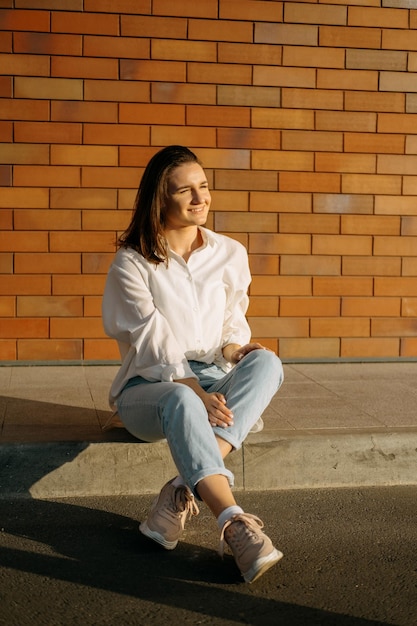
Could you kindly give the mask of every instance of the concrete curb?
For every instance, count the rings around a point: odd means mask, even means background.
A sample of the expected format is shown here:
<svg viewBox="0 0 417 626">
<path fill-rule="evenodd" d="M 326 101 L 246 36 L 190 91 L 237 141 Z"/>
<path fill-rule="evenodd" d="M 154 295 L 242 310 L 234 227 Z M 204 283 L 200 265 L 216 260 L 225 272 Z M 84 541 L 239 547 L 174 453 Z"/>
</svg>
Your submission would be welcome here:
<svg viewBox="0 0 417 626">
<path fill-rule="evenodd" d="M 227 465 L 235 475 L 235 489 L 248 491 L 351 486 L 417 485 L 417 431 L 385 431 L 374 432 L 355 432 L 315 431 L 280 434 L 274 440 L 270 434 L 262 433 L 251 436 L 242 449 L 229 456 Z M 88 496 L 138 495 L 158 492 L 164 482 L 176 473 L 166 442 L 150 444 L 126 442 L 88 442 L 60 443 L 3 444 L 0 448 L 0 499 L 19 498 L 45 499 Z"/>
</svg>

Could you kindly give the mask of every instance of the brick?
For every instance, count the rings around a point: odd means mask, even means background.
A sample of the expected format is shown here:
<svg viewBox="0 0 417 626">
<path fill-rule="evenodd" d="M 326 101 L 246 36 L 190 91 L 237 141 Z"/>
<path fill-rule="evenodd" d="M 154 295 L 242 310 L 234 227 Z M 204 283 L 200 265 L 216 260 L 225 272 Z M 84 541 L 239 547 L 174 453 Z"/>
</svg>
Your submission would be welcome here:
<svg viewBox="0 0 417 626">
<path fill-rule="evenodd" d="M 47 32 L 51 29 L 49 24 L 50 20 L 48 11 L 25 10 L 15 9 L 3 10 L 0 14 L 0 30 L 23 31 Z"/>
<path fill-rule="evenodd" d="M 363 152 L 367 153 L 378 154 L 384 153 L 393 154 L 404 154 L 404 142 L 405 140 L 403 135 L 364 133 L 348 133 L 350 132 L 344 134 L 344 144 L 346 152 L 355 152 L 359 153 Z"/>
<path fill-rule="evenodd" d="M 373 214 L 373 196 L 341 194 L 319 194 L 314 194 L 313 201 L 313 212 L 318 213 L 356 214 Z"/>
<path fill-rule="evenodd" d="M 417 296 L 417 282 L 414 277 L 375 277 L 375 295 L 380 296 Z"/>
<path fill-rule="evenodd" d="M 317 71 L 317 88 L 322 89 L 336 89 L 349 90 L 351 89 L 367 91 L 371 90 L 376 91 L 378 90 L 378 71 L 356 70 L 350 70 L 346 69 L 342 71 L 330 69 L 319 69 Z"/>
<path fill-rule="evenodd" d="M 402 261 L 402 275 L 405 276 L 413 276 L 417 275 L 417 258 L 415 257 L 413 258 L 403 258 Z"/>
<path fill-rule="evenodd" d="M 81 339 L 75 340 L 64 340 L 60 339 L 56 340 L 46 339 L 23 339 L 18 341 L 18 359 L 24 361 L 51 361 L 60 360 L 64 361 L 69 360 L 78 360 L 82 359 L 82 346 L 83 342 Z"/>
<path fill-rule="evenodd" d="M 217 45 L 218 53 L 218 61 L 222 63 L 245 63 L 253 65 L 280 65 L 282 62 L 282 46 L 263 44 L 256 44 L 252 43 L 248 44 L 232 43 L 219 42 Z"/>
<path fill-rule="evenodd" d="M 321 298 L 309 297 L 282 297 L 280 300 L 280 317 L 334 317 L 339 315 L 340 311 L 340 299 L 336 297 L 325 297 Z"/>
<path fill-rule="evenodd" d="M 105 35 L 119 35 L 119 22 L 118 15 L 108 15 L 103 13 L 71 12 L 65 12 L 61 13 L 54 11 L 51 15 L 51 31 L 54 32 Z"/>
<path fill-rule="evenodd" d="M 231 84 L 238 81 L 236 76 L 236 80 L 230 81 L 231 85 L 218 85 L 218 104 L 223 105 L 242 106 L 267 107 L 280 106 L 280 97 L 281 92 L 280 88 L 268 87 L 259 87 Z M 206 72 L 204 75 L 206 81 Z"/>
<path fill-rule="evenodd" d="M 15 94 L 16 98 L 28 98 L 52 100 L 82 100 L 82 80 L 66 78 L 51 78 L 15 77 Z"/>
<path fill-rule="evenodd" d="M 158 15 L 171 15 L 191 17 L 204 17 L 217 18 L 217 3 L 213 0 L 201 0 L 198 4 L 192 0 L 184 0 L 178 5 L 174 5 L 168 0 L 153 0 L 153 14 Z"/>
<path fill-rule="evenodd" d="M 53 295 L 102 295 L 103 293 L 105 282 L 105 276 L 99 275 L 81 275 L 65 276 L 55 275 L 52 280 L 52 291 Z"/>
<path fill-rule="evenodd" d="M 65 209 L 69 208 L 76 209 L 112 209 L 116 207 L 117 203 L 117 191 L 112 189 L 65 189 L 59 188 L 50 190 L 51 197 L 50 204 L 51 209 Z"/>
<path fill-rule="evenodd" d="M 14 257 L 12 253 L 0 253 L 0 274 L 13 274 L 13 261 Z M 0 299 L 0 312 L 2 306 L 8 306 L 7 302 Z"/>
<path fill-rule="evenodd" d="M 307 337 L 309 324 L 307 319 L 299 318 L 282 318 L 258 317 L 248 319 L 251 330 L 253 335 L 259 337 Z"/>
<path fill-rule="evenodd" d="M 83 52 L 86 57 L 99 57 L 114 58 L 118 59 L 123 58 L 131 58 L 135 59 L 142 58 L 150 58 L 150 47 L 149 40 L 136 38 L 116 36 L 118 37 L 88 36 L 84 36 L 84 45 Z"/>
<path fill-rule="evenodd" d="M 44 275 L 10 275 L 12 276 L 3 275 L 1 279 L 1 295 L 10 295 L 14 296 L 35 294 L 34 295 L 50 294 L 51 290 L 51 281 L 50 276 Z"/>
<path fill-rule="evenodd" d="M 48 146 L 42 146 L 34 144 L 14 144 L 4 143 L 0 145 L 0 163 L 21 164 L 29 163 L 30 164 L 49 164 L 49 150 Z"/>
<path fill-rule="evenodd" d="M 417 176 L 409 176 L 407 177 L 403 177 L 403 193 L 406 195 L 410 194 L 415 195 L 417 195 Z"/>
<path fill-rule="evenodd" d="M 51 76 L 55 76 L 71 78 L 89 78 L 112 79 L 117 79 L 119 71 L 118 59 L 85 58 L 57 56 L 53 56 L 51 60 Z"/>
<path fill-rule="evenodd" d="M 285 255 L 283 254 L 307 255 L 311 255 L 311 236 L 306 234 L 251 234 L 249 238 L 249 254 L 276 254 Z"/>
<path fill-rule="evenodd" d="M 283 87 L 314 88 L 316 85 L 316 71 L 312 68 L 282 67 L 270 66 L 255 66 L 253 69 L 253 85 L 266 85 Z"/>
<path fill-rule="evenodd" d="M 342 174 L 342 193 L 349 193 L 372 194 L 390 194 L 397 195 L 401 194 L 401 177 L 399 176 L 363 174 Z"/>
<path fill-rule="evenodd" d="M 14 127 L 14 138 L 15 142 L 32 143 L 61 143 L 80 144 L 82 140 L 82 128 L 81 124 L 76 124 L 53 122 L 15 122 Z"/>
<path fill-rule="evenodd" d="M 187 19 L 171 17 L 164 18 L 157 16 L 153 16 L 141 15 L 137 17 L 133 15 L 121 15 L 121 35 L 131 37 L 160 38 L 183 39 L 187 39 Z"/>
<path fill-rule="evenodd" d="M 17 344 L 16 340 L 0 340 L 0 359 L 3 361 L 16 361 L 16 344 Z"/>
<path fill-rule="evenodd" d="M 285 108 L 311 109 L 318 110 L 342 110 L 344 107 L 343 92 L 334 90 L 321 90 L 282 88 L 282 106 Z"/>
<path fill-rule="evenodd" d="M 253 149 L 262 148 L 266 145 L 272 150 L 278 150 L 281 146 L 281 133 L 277 130 L 233 128 L 219 128 L 217 131 L 217 143 L 220 148 L 240 148 Z M 190 130 L 194 131 L 194 127 Z"/>
<path fill-rule="evenodd" d="M 151 84 L 151 99 L 153 103 L 182 104 L 191 104 L 212 105 L 216 104 L 216 85 L 188 84 L 183 84 L 167 82 L 160 82 Z"/>
<path fill-rule="evenodd" d="M 15 32 L 13 39 L 14 51 L 20 53 L 59 55 L 81 56 L 83 43 L 81 35 L 54 34 L 50 33 Z"/>
<path fill-rule="evenodd" d="M 211 191 L 212 203 L 212 209 L 216 211 L 249 211 L 249 193 L 245 191 L 224 191 L 214 190 Z"/>
<path fill-rule="evenodd" d="M 28 230 L 32 231 L 41 230 L 59 230 L 80 229 L 81 223 L 80 216 L 80 212 L 71 209 L 65 210 L 41 209 L 34 211 L 30 209 L 16 209 L 14 213 L 14 222 L 15 230 Z"/>
<path fill-rule="evenodd" d="M 294 358 L 312 358 L 316 359 L 323 358 L 334 358 L 339 356 L 339 348 L 340 340 L 337 338 L 282 338 L 279 343 L 279 353 L 280 357 L 285 359 Z"/>
<path fill-rule="evenodd" d="M 47 208 L 49 203 L 49 194 L 47 189 L 27 188 L 21 188 L 16 187 L 8 189 L 3 188 L 0 197 L 0 208 Z"/>
<path fill-rule="evenodd" d="M 404 236 L 417 236 L 417 217 L 402 217 L 401 220 L 401 235 Z"/>
<path fill-rule="evenodd" d="M 319 130 L 364 132 L 375 132 L 377 120 L 375 113 L 355 112 L 348 112 L 336 111 L 332 112 L 316 111 L 316 129 Z"/>
<path fill-rule="evenodd" d="M 371 278 L 334 277 L 313 277 L 313 296 L 373 296 L 373 279 Z"/>
<path fill-rule="evenodd" d="M 48 337 L 48 320 L 43 318 L 42 319 L 32 318 L 17 319 L 15 318 L 2 318 L 2 338 L 8 339 L 9 338 L 27 338 Z"/>
<path fill-rule="evenodd" d="M 201 125 L 225 127 L 248 127 L 250 123 L 250 110 L 247 108 L 219 106 L 196 106 L 190 105 L 186 107 L 186 114 L 187 124 L 193 126 L 201 126 Z"/>
<path fill-rule="evenodd" d="M 417 318 L 417 298 L 403 298 L 401 305 L 401 315 L 404 317 L 413 317 Z M 399 316 L 399 313 L 396 314 Z"/>
<path fill-rule="evenodd" d="M 18 296 L 17 301 L 17 315 L 20 317 L 47 317 L 56 316 L 72 317 L 82 315 L 83 307 L 82 297 L 66 296 Z"/>
<path fill-rule="evenodd" d="M 82 273 L 87 274 L 92 274 L 96 273 L 101 274 L 107 274 L 110 265 L 114 257 L 114 253 L 98 253 L 82 253 Z M 100 305 L 101 307 L 101 300 Z"/>
<path fill-rule="evenodd" d="M 8 142 L 12 142 L 13 140 L 13 124 L 10 122 L 1 122 L 0 120 L 0 141 Z"/>
<path fill-rule="evenodd" d="M 33 8 L 46 9 L 68 11 L 83 11 L 83 0 L 60 0 L 59 5 L 56 4 L 55 0 L 14 0 L 14 4 L 16 8 L 26 8 L 35 9 Z"/>
<path fill-rule="evenodd" d="M 245 23 L 244 21 L 220 20 L 189 19 L 188 28 L 188 39 L 216 41 L 236 42 L 243 43 L 243 42 L 252 43 L 253 39 L 253 33 L 252 35 L 253 25 L 250 23 Z"/>
<path fill-rule="evenodd" d="M 386 50 L 365 50 L 351 49 L 346 51 L 346 67 L 350 69 L 369 69 L 395 71 L 405 71 L 407 68 L 407 52 L 398 52 Z"/>
<path fill-rule="evenodd" d="M 407 92 L 412 92 L 417 90 L 417 72 L 413 73 L 409 72 L 408 73 L 402 72 L 380 72 L 380 82 L 379 89 L 382 91 Z"/>
<path fill-rule="evenodd" d="M 408 56 L 408 66 L 407 68 L 409 72 L 416 72 L 417 70 L 417 53 L 414 53 L 410 52 Z"/>
<path fill-rule="evenodd" d="M 188 63 L 187 70 L 187 77 L 190 82 L 195 83 L 199 82 L 203 76 L 206 83 L 230 85 L 250 85 L 252 81 L 252 69 L 251 65 L 210 63 Z"/>
<path fill-rule="evenodd" d="M 123 81 L 119 80 L 115 81 L 107 80 L 87 80 L 84 81 L 84 101 L 95 101 L 102 102 L 106 101 L 123 102 L 149 102 L 150 98 L 150 88 L 149 83 L 138 81 Z"/>
<path fill-rule="evenodd" d="M 84 0 L 84 10 L 90 12 L 100 12 L 121 13 L 136 14 L 134 13 L 147 14 L 150 10 L 150 0 L 118 0 L 116 5 L 113 0 Z"/>
<path fill-rule="evenodd" d="M 417 256 L 417 237 L 403 237 L 381 236 L 376 236 L 374 243 L 374 254 L 378 256 L 411 256 L 409 257 Z"/>
<path fill-rule="evenodd" d="M 157 150 L 153 147 L 148 147 L 142 148 L 131 146 L 121 146 L 119 150 L 119 165 L 126 169 L 126 175 L 128 170 L 125 168 L 132 167 L 136 167 L 134 168 L 143 167 L 144 168 L 150 159 Z M 139 178 L 139 171 L 138 176 Z"/>
<path fill-rule="evenodd" d="M 378 117 L 378 132 L 413 134 L 415 134 L 415 132 L 417 121 L 417 115 L 409 114 L 381 113 Z"/>
<path fill-rule="evenodd" d="M 340 231 L 340 218 L 336 215 L 331 215 L 313 214 L 307 215 L 303 214 L 299 215 L 289 214 L 284 214 L 279 216 L 279 233 L 331 233 L 338 234 Z"/>
<path fill-rule="evenodd" d="M 325 47 L 336 47 L 358 49 L 379 49 L 381 36 L 379 29 L 373 28 L 352 28 L 349 26 L 322 26 L 320 29 L 320 46 Z M 361 6 L 360 11 L 363 10 Z"/>
<path fill-rule="evenodd" d="M 299 45 L 314 46 L 318 46 L 318 35 L 319 31 L 318 26 L 314 25 L 269 23 L 265 22 L 257 22 L 255 25 L 254 43 L 279 44 Z"/>
<path fill-rule="evenodd" d="M 388 28 L 383 30 L 382 31 L 382 48 L 404 51 L 405 50 L 417 50 L 417 42 L 414 30 L 400 30 Z"/>
<path fill-rule="evenodd" d="M 402 318 L 404 319 L 396 318 L 377 318 L 372 320 L 372 331 L 371 333 L 373 337 L 415 337 L 417 332 L 417 318 Z"/>
<path fill-rule="evenodd" d="M 343 154 L 333 153 L 320 153 L 315 156 L 315 171 L 332 172 L 376 173 L 376 156 L 368 154 Z"/>
<path fill-rule="evenodd" d="M 48 120 L 49 116 L 49 103 L 45 101 L 45 102 L 30 100 L 20 100 L 16 99 L 2 99 L 0 102 L 0 115 L 3 120 Z"/>
<path fill-rule="evenodd" d="M 217 62 L 217 54 L 216 43 L 203 41 L 174 41 L 171 39 L 156 39 L 151 41 L 151 58 L 155 60 L 165 60 L 188 61 L 211 63 Z M 135 55 L 134 58 L 143 57 L 143 55 Z M 205 82 L 211 82 L 206 80 L 206 76 L 204 75 Z"/>
<path fill-rule="evenodd" d="M 282 191 L 309 192 L 336 193 L 340 191 L 340 178 L 339 174 L 301 172 L 297 173 L 289 172 L 283 172 L 279 174 L 279 190 Z"/>
<path fill-rule="evenodd" d="M 114 251 L 114 233 L 109 232 L 97 233 L 73 231 L 74 232 L 54 232 L 50 233 L 50 248 L 51 252 L 110 252 Z"/>
<path fill-rule="evenodd" d="M 254 150 L 252 153 L 252 165 L 253 169 L 268 170 L 275 170 L 283 171 L 287 170 L 291 171 L 312 171 L 314 168 L 314 158 L 313 153 L 289 151 L 280 151 L 280 152 L 269 150 Z"/>
<path fill-rule="evenodd" d="M 364 111 L 387 112 L 397 112 L 402 113 L 405 109 L 405 94 L 399 93 L 388 93 L 370 92 L 366 91 L 362 92 L 356 92 L 352 91 L 345 94 L 345 107 L 346 111 Z"/>
<path fill-rule="evenodd" d="M 215 230 L 223 232 L 269 232 L 276 233 L 277 229 L 277 216 L 270 213 L 232 213 L 222 212 L 215 214 Z"/>
<path fill-rule="evenodd" d="M 7 231 L 1 232 L 0 230 L 0 250 L 3 251 L 17 252 L 21 251 L 28 252 L 43 252 L 48 250 L 48 235 L 46 232 L 34 233 L 27 231 L 13 232 Z"/>
<path fill-rule="evenodd" d="M 8 187 L 12 185 L 12 166 L 10 165 L 0 165 L 0 187 Z"/>
<path fill-rule="evenodd" d="M 243 171 L 221 170 L 215 172 L 215 184 L 213 188 L 223 190 L 262 190 L 277 191 L 278 187 L 277 180 L 277 176 L 276 172 L 258 171 Z"/>
<path fill-rule="evenodd" d="M 120 103 L 119 122 L 124 123 L 156 124 L 160 123 L 167 124 L 175 124 L 182 125 L 185 121 L 185 113 L 184 106 L 174 104 L 170 105 L 160 104 L 142 104 Z"/>
<path fill-rule="evenodd" d="M 282 64 L 286 66 L 301 67 L 328 68 L 335 68 L 344 69 L 345 65 L 345 54 L 343 50 L 338 48 L 331 49 L 305 46 L 284 46 L 283 51 L 283 59 Z"/>
<path fill-rule="evenodd" d="M 176 144 L 190 146 L 192 145 L 208 147 L 216 147 L 216 132 L 215 128 L 174 126 L 155 126 L 151 128 L 151 145 L 160 146 L 174 145 Z M 219 147 L 225 147 L 219 143 Z"/>
<path fill-rule="evenodd" d="M 417 136 L 407 136 L 405 140 L 405 153 L 408 154 L 417 154 Z"/>
<path fill-rule="evenodd" d="M 375 235 L 400 235 L 400 217 L 380 216 L 360 216 L 344 215 L 341 219 L 341 230 L 342 234 L 351 234 L 360 235 L 364 234 Z"/>
<path fill-rule="evenodd" d="M 313 254 L 348 255 L 372 255 L 372 237 L 364 235 L 359 236 L 345 235 L 338 235 L 318 234 L 313 236 L 312 248 Z"/>
<path fill-rule="evenodd" d="M 107 361 L 107 360 L 120 362 L 120 355 L 117 344 L 114 340 L 106 339 L 90 339 L 88 338 L 83 341 L 84 345 L 84 353 L 83 357 L 85 361 L 91 360 L 95 361 L 100 360 Z"/>
<path fill-rule="evenodd" d="M 284 13 L 284 21 L 294 23 L 329 24 L 339 24 L 343 25 L 347 23 L 347 8 L 343 6 L 317 5 L 293 2 L 285 4 Z"/>
<path fill-rule="evenodd" d="M 59 273 L 76 273 L 80 271 L 81 267 L 80 258 L 80 254 L 43 253 L 24 252 L 20 253 L 15 253 L 14 269 L 16 274 L 50 274 L 52 269 L 54 274 Z"/>
<path fill-rule="evenodd" d="M 251 191 L 250 196 L 250 211 L 270 211 L 280 213 L 288 212 L 305 213 L 311 212 L 311 194 L 307 193 L 287 193 L 281 192 L 278 194 L 273 192 L 263 191 Z"/>
<path fill-rule="evenodd" d="M 13 34 L 10 32 L 1 32 L 0 35 L 0 52 L 4 52 L 11 53 L 13 52 Z"/>
<path fill-rule="evenodd" d="M 104 144 L 108 146 L 133 145 L 146 145 L 149 141 L 149 128 L 145 126 L 130 124 L 84 124 L 84 144 L 90 144 L 99 145 Z"/>
<path fill-rule="evenodd" d="M 102 297 L 98 296 L 84 296 L 83 301 L 84 299 L 84 316 L 89 317 L 97 317 L 101 316 L 102 312 Z"/>
<path fill-rule="evenodd" d="M 198 151 L 198 155 L 203 163 L 205 168 L 219 168 L 250 169 L 250 163 L 251 155 L 249 150 L 245 150 L 239 149 L 239 150 L 212 148 L 200 148 Z"/>
<path fill-rule="evenodd" d="M 85 318 L 81 317 L 60 318 L 50 318 L 50 339 L 59 338 L 57 339 L 68 338 L 76 339 L 80 337 L 104 337 L 104 332 L 101 318 Z"/>
<path fill-rule="evenodd" d="M 399 28 L 408 29 L 408 11 L 406 10 L 385 8 L 363 7 L 358 7 L 350 6 L 348 13 L 348 26 L 366 26 L 388 28 Z"/>
<path fill-rule="evenodd" d="M 409 357 L 407 356 L 415 357 L 417 353 L 417 340 L 414 338 L 401 338 L 400 343 L 400 356 L 403 357 Z M 379 341 L 383 341 L 380 338 Z"/>
<path fill-rule="evenodd" d="M 399 343 L 398 339 L 384 338 L 376 340 L 371 338 L 343 338 L 341 341 L 341 349 L 340 356 L 346 358 L 351 358 L 360 357 L 364 358 L 379 357 L 395 357 L 399 355 Z"/>
<path fill-rule="evenodd" d="M 136 168 L 124 167 L 91 167 L 82 167 L 82 186 L 91 188 L 95 187 L 102 188 L 137 188 L 138 184 L 139 173 Z"/>
<path fill-rule="evenodd" d="M 120 78 L 123 80 L 167 81 L 182 82 L 186 82 L 186 65 L 184 62 L 172 61 L 163 61 L 120 59 Z"/>
<path fill-rule="evenodd" d="M 343 134 L 335 132 L 303 131 L 293 130 L 286 130 L 282 132 L 282 150 L 302 150 L 318 152 L 323 151 L 342 151 L 343 147 Z"/>
<path fill-rule="evenodd" d="M 118 123 L 118 114 L 117 103 L 101 102 L 92 102 L 52 101 L 51 106 L 51 121 L 73 122 L 114 123 Z"/>
<path fill-rule="evenodd" d="M 124 230 L 130 221 L 132 210 L 127 211 L 117 210 L 108 211 L 92 210 L 93 211 L 84 210 L 82 213 L 82 227 L 84 231 L 92 230 L 97 231 Z"/>
<path fill-rule="evenodd" d="M 332 275 L 339 276 L 341 272 L 341 257 L 336 255 L 333 256 L 325 255 L 326 256 L 318 255 L 311 256 L 291 254 L 292 255 L 284 255 L 282 254 L 280 258 L 280 275 Z"/>
<path fill-rule="evenodd" d="M 118 163 L 118 148 L 115 146 L 100 146 L 100 147 L 84 145 L 80 146 L 60 145 L 51 146 L 51 165 L 111 165 L 116 166 Z"/>
<path fill-rule="evenodd" d="M 334 318 L 327 317 L 325 318 L 312 318 L 310 324 L 310 329 L 311 337 L 370 337 L 370 323 L 368 319 L 364 318 L 342 318 L 338 317 Z"/>
<path fill-rule="evenodd" d="M 307 110 L 262 108 L 252 110 L 252 126 L 261 128 L 310 130 L 314 130 L 314 115 L 313 111 Z"/>
<path fill-rule="evenodd" d="M 279 301 L 278 297 L 272 297 L 254 296 L 251 297 L 248 311 L 248 315 L 253 317 L 262 316 L 269 316 L 273 317 L 278 315 Z"/>
<path fill-rule="evenodd" d="M 6 76 L 0 76 L 0 97 L 3 98 L 11 98 L 13 93 L 13 88 L 12 77 Z"/>
<path fill-rule="evenodd" d="M 278 255 L 263 255 L 250 255 L 249 261 L 252 274 L 275 275 L 279 273 L 279 259 Z"/>
<path fill-rule="evenodd" d="M 0 54 L 0 64 L 3 74 L 30 76 L 49 76 L 49 64 L 50 66 L 49 56 L 17 54 Z"/>
<path fill-rule="evenodd" d="M 17 186 L 31 186 L 35 185 L 41 187 L 76 187 L 80 185 L 80 172 L 78 167 L 35 165 L 16 165 L 14 168 L 14 184 Z"/>
<path fill-rule="evenodd" d="M 412 175 L 416 172 L 417 162 L 417 156 L 405 155 L 378 155 L 378 167 L 377 169 L 378 173 L 387 174 L 395 174 Z"/>
<path fill-rule="evenodd" d="M 342 316 L 351 317 L 363 317 L 370 318 L 384 316 L 382 317 L 391 316 L 396 317 L 400 315 L 400 310 L 401 302 L 400 298 L 386 297 L 342 297 Z"/>
<path fill-rule="evenodd" d="M 219 16 L 222 19 L 229 19 L 248 20 L 258 22 L 281 22 L 283 17 L 283 2 L 276 2 L 272 3 L 264 0 L 227 0 L 227 2 L 221 2 Z"/>
<path fill-rule="evenodd" d="M 342 261 L 342 274 L 349 276 L 359 275 L 368 276 L 399 276 L 401 273 L 401 259 L 393 257 L 375 257 L 357 256 L 351 257 L 345 256 Z"/>
<path fill-rule="evenodd" d="M 13 228 L 13 211 L 11 210 L 3 210 L 0 214 L 0 229 L 3 230 L 12 230 Z"/>
</svg>

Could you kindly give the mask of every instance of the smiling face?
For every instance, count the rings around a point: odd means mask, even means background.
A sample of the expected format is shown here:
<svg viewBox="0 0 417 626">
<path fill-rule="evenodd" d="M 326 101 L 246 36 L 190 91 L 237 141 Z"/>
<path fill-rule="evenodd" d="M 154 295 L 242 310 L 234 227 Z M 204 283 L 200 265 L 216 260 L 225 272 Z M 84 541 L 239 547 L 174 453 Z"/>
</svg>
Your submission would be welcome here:
<svg viewBox="0 0 417 626">
<path fill-rule="evenodd" d="M 202 226 L 206 222 L 211 202 L 211 198 L 206 177 L 203 169 L 198 163 L 190 162 L 179 166 L 173 169 L 168 179 L 168 193 L 165 203 L 164 220 L 166 229 L 176 229 L 194 226 Z"/>
</svg>

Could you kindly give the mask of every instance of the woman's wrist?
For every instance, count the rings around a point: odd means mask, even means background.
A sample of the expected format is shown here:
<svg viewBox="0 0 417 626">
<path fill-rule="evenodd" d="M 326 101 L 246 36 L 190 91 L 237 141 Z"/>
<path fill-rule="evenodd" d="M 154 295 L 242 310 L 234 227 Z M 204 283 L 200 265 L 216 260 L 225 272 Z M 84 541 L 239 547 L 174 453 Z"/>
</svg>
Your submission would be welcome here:
<svg viewBox="0 0 417 626">
<path fill-rule="evenodd" d="M 222 352 L 224 359 L 229 362 L 234 363 L 237 361 L 233 360 L 233 356 L 234 352 L 235 352 L 241 348 L 240 344 L 231 343 L 223 347 Z"/>
</svg>

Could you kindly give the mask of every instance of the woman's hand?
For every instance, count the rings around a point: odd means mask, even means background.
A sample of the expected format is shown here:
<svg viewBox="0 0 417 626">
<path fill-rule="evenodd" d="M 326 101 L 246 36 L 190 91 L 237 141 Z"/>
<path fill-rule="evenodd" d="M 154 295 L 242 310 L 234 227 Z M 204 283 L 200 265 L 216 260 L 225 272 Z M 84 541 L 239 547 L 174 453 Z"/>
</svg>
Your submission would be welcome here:
<svg viewBox="0 0 417 626">
<path fill-rule="evenodd" d="M 220 393 L 214 392 L 212 393 L 206 393 L 201 398 L 207 410 L 209 422 L 213 426 L 218 426 L 224 428 L 233 425 L 233 414 L 226 405 L 226 398 Z"/>
<path fill-rule="evenodd" d="M 238 363 L 243 357 L 253 350 L 257 350 L 261 349 L 263 350 L 267 349 L 259 343 L 255 342 L 253 343 L 249 343 L 242 346 L 236 346 L 233 344 L 228 345 L 230 346 L 225 346 L 223 353 L 228 360 L 234 364 Z M 227 352 L 228 352 L 227 358 L 226 356 Z"/>
</svg>

